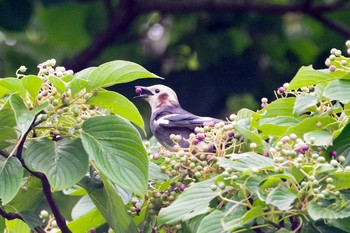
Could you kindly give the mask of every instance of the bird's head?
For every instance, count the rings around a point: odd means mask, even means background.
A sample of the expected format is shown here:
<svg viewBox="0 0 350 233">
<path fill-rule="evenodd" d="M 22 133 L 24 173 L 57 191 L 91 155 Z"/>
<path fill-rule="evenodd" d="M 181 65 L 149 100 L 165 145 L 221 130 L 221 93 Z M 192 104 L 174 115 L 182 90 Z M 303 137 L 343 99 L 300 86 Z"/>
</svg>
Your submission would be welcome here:
<svg viewBox="0 0 350 233">
<path fill-rule="evenodd" d="M 146 87 L 140 86 L 136 86 L 135 92 L 139 95 L 134 97 L 137 98 L 142 98 L 149 102 L 150 105 L 152 109 L 152 111 L 154 111 L 161 108 L 173 106 L 179 106 L 179 104 L 177 96 L 175 92 L 170 88 L 166 86 L 162 85 L 152 85 L 154 86 Z"/>
</svg>

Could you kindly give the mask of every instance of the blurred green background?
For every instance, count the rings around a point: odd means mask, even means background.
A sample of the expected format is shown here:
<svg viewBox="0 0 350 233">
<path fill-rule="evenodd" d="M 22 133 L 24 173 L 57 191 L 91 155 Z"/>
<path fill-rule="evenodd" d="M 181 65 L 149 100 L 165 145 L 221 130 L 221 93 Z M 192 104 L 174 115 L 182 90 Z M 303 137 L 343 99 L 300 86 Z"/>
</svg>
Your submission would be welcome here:
<svg viewBox="0 0 350 233">
<path fill-rule="evenodd" d="M 243 107 L 258 109 L 261 97 L 275 98 L 273 93 L 278 87 L 291 80 L 301 66 L 313 64 L 315 68 L 322 68 L 331 48 L 345 49 L 345 41 L 350 38 L 350 1 L 344 0 L 186 0 L 15 0 L 0 0 L 0 77 L 9 77 L 14 75 L 19 66 L 24 65 L 29 68 L 28 73 L 37 73 L 37 64 L 53 57 L 68 69 L 78 71 L 90 66 L 96 66 L 108 61 L 120 59 L 136 62 L 162 77 L 166 80 L 141 80 L 131 84 L 119 85 L 114 89 L 131 99 L 135 95 L 133 85 L 150 85 L 161 83 L 170 86 L 177 92 L 182 106 L 193 113 L 223 118 Z M 149 114 L 149 108 L 146 103 L 133 100 L 147 120 Z"/>
</svg>

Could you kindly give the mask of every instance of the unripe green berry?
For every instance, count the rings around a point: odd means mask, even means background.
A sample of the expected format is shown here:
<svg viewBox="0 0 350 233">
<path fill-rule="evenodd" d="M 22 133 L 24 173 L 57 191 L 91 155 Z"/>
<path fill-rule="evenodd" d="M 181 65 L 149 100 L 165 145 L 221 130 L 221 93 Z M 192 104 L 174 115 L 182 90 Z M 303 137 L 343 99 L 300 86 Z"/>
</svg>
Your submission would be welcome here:
<svg viewBox="0 0 350 233">
<path fill-rule="evenodd" d="M 217 186 L 222 190 L 226 188 L 226 186 L 225 182 L 221 182 L 223 181 L 219 182 Z"/>
<path fill-rule="evenodd" d="M 212 186 L 211 184 L 211 189 L 212 191 L 216 191 L 217 189 L 217 187 L 214 183 Z"/>
<path fill-rule="evenodd" d="M 225 170 L 222 174 L 223 177 L 229 177 L 231 175 L 226 171 Z"/>
<path fill-rule="evenodd" d="M 46 210 L 42 210 L 40 213 L 40 217 L 43 218 L 45 218 L 49 216 L 49 214 Z"/>
<path fill-rule="evenodd" d="M 322 163 L 326 162 L 325 161 L 325 158 L 322 156 L 321 156 L 317 158 L 317 162 Z"/>
<path fill-rule="evenodd" d="M 334 181 L 333 178 L 329 177 L 326 179 L 326 182 L 329 184 L 333 184 Z"/>
<path fill-rule="evenodd" d="M 197 172 L 194 173 L 194 175 L 196 178 L 200 178 L 201 177 L 201 173 L 197 171 Z"/>
</svg>

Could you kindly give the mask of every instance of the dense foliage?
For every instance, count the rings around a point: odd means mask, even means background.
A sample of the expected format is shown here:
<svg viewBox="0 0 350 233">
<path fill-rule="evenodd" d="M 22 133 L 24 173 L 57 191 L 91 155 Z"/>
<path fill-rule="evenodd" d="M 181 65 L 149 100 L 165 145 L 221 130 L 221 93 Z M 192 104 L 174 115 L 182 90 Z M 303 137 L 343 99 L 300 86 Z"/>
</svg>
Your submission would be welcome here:
<svg viewBox="0 0 350 233">
<path fill-rule="evenodd" d="M 253 111 L 245 108 L 229 116 L 226 123 L 209 124 L 197 128 L 189 139 L 191 147 L 185 149 L 175 144 L 174 151 L 166 150 L 153 140 L 142 142 L 139 133 L 129 121 L 143 129 L 142 118 L 132 103 L 120 94 L 103 89 L 112 85 L 132 81 L 139 78 L 158 77 L 134 63 L 123 61 L 114 61 L 73 74 L 62 67 L 55 67 L 55 60 L 51 59 L 39 65 L 39 73 L 35 75 L 24 75 L 25 67 L 20 67 L 14 78 L 0 79 L 1 106 L 0 113 L 0 188 L 1 208 L 0 229 L 6 232 L 28 232 L 32 229 L 37 232 L 89 232 L 160 232 L 201 232 L 349 232 L 350 198 L 348 191 L 350 184 L 349 147 L 349 106 L 350 98 L 347 94 L 350 87 L 349 75 L 350 59 L 339 50 L 332 48 L 330 56 L 325 61 L 326 69 L 317 70 L 310 66 L 300 68 L 290 83 L 285 83 L 275 91 L 276 100 L 269 102 L 267 98 L 261 98 L 261 110 Z M 181 135 L 171 135 L 175 142 L 180 139 Z M 346 44 L 350 55 L 350 40 Z"/>
</svg>

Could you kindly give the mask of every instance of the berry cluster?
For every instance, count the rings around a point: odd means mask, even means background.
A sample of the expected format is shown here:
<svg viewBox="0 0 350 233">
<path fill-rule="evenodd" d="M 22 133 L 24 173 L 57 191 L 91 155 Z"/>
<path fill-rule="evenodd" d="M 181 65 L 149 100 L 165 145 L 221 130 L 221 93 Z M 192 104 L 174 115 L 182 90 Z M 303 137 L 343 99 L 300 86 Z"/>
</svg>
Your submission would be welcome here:
<svg viewBox="0 0 350 233">
<path fill-rule="evenodd" d="M 56 59 L 51 59 L 38 65 L 39 70 L 38 77 L 42 79 L 42 84 L 39 93 L 35 99 L 28 95 L 25 102 L 29 110 L 45 103 L 50 103 L 37 118 L 35 123 L 38 136 L 50 134 L 57 139 L 64 135 L 74 135 L 80 128 L 83 122 L 92 117 L 105 114 L 102 110 L 94 106 L 87 104 L 87 100 L 96 93 L 92 92 L 88 92 L 84 89 L 79 92 L 79 93 L 72 95 L 69 83 L 73 78 L 73 70 L 66 70 L 64 67 L 60 66 L 55 67 L 56 63 Z M 24 76 L 18 72 L 25 72 L 26 68 L 22 66 L 17 72 L 18 77 Z"/>
</svg>

